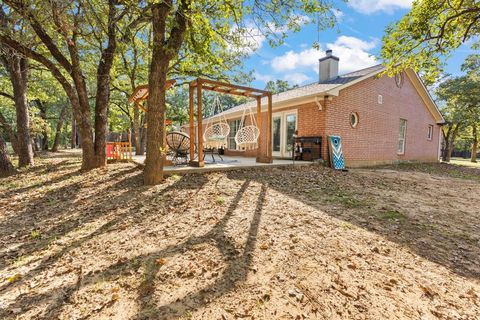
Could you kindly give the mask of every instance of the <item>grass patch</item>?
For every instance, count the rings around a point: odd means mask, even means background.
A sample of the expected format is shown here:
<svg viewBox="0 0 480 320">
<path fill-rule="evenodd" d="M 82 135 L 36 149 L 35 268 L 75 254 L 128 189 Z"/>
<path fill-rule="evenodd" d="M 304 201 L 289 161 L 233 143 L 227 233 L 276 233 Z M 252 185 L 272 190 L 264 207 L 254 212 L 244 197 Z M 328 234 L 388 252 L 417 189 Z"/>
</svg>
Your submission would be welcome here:
<svg viewBox="0 0 480 320">
<path fill-rule="evenodd" d="M 401 222 L 406 220 L 407 218 L 404 214 L 396 210 L 387 210 L 389 211 L 384 211 L 379 214 L 380 218 L 385 220 L 392 221 L 399 221 Z"/>
<path fill-rule="evenodd" d="M 452 158 L 450 162 L 452 164 L 460 166 L 472 167 L 480 169 L 480 159 L 476 162 L 474 163 L 469 160 L 471 159 L 457 158 Z"/>
<path fill-rule="evenodd" d="M 402 171 L 410 171 L 421 172 L 430 174 L 462 179 L 480 181 L 480 171 L 478 167 L 467 166 L 463 164 L 457 164 L 458 161 L 453 161 L 450 163 L 404 163 L 383 167 L 385 168 Z"/>
<path fill-rule="evenodd" d="M 225 198 L 224 198 L 221 196 L 220 196 L 216 198 L 215 203 L 218 205 L 223 205 L 225 202 Z"/>
<path fill-rule="evenodd" d="M 357 198 L 351 194 L 346 192 L 341 191 L 337 191 L 329 195 L 327 199 L 328 202 L 331 202 L 339 204 L 347 208 L 356 208 L 367 207 L 368 205 L 367 201 L 360 199 Z"/>
<path fill-rule="evenodd" d="M 31 234 L 31 238 L 34 239 L 36 239 L 40 237 L 41 235 L 40 231 L 36 230 L 32 230 L 30 236 Z"/>
<path fill-rule="evenodd" d="M 179 181 L 181 178 L 181 176 L 177 174 L 172 174 L 169 178 L 171 179 L 169 180 L 175 181 Z"/>
</svg>

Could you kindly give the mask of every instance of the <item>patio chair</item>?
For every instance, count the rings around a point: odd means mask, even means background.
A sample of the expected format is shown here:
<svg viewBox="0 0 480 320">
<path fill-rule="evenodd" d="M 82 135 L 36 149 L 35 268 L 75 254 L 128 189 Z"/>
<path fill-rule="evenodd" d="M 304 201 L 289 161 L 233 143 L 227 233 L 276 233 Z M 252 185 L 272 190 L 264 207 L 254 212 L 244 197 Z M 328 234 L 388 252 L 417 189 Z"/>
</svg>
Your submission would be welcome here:
<svg viewBox="0 0 480 320">
<path fill-rule="evenodd" d="M 171 153 L 172 157 L 172 161 L 175 165 L 182 164 L 186 164 L 189 162 L 190 138 L 187 134 L 179 131 L 175 131 L 167 133 L 166 138 L 166 142 Z"/>
</svg>

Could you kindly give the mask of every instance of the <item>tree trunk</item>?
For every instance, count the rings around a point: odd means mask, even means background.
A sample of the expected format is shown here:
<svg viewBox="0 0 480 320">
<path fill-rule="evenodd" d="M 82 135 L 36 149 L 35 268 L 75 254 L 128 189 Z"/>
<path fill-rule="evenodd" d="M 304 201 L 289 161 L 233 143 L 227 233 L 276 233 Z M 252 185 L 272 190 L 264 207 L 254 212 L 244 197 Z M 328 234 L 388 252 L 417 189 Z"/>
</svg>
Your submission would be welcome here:
<svg viewBox="0 0 480 320">
<path fill-rule="evenodd" d="M 146 146 L 147 133 L 147 129 L 143 127 L 140 129 L 140 137 L 141 135 L 140 144 L 140 154 L 138 155 L 144 155 Z M 143 122 L 142 125 L 143 126 Z"/>
<path fill-rule="evenodd" d="M 19 167 L 23 167 L 34 164 L 33 155 L 33 150 L 30 135 L 29 127 L 30 123 L 27 98 L 26 94 L 27 90 L 28 64 L 27 59 L 13 55 L 8 60 L 8 69 L 13 88 L 15 108 L 16 110 L 17 138 L 17 144 L 19 160 L 18 165 Z"/>
<path fill-rule="evenodd" d="M 7 151 L 7 147 L 3 138 L 2 134 L 0 132 L 0 178 L 8 177 L 9 176 L 15 173 L 15 169 L 12 164 L 8 155 Z"/>
<path fill-rule="evenodd" d="M 170 8 L 168 3 L 165 2 L 153 5 L 152 10 L 153 42 L 153 50 L 149 73 L 149 83 L 148 110 L 146 114 L 146 121 L 148 125 L 147 136 L 147 145 L 144 175 L 144 183 L 147 185 L 154 185 L 160 183 L 163 179 L 163 162 L 164 140 L 165 128 L 164 123 L 166 104 L 165 87 L 169 63 L 168 57 L 163 49 L 165 40 L 166 22 Z"/>
<path fill-rule="evenodd" d="M 53 152 L 57 152 L 60 143 L 61 131 L 67 111 L 67 105 L 65 105 L 62 109 L 60 114 L 59 119 L 56 126 L 56 130 L 53 144 L 51 150 Z"/>
<path fill-rule="evenodd" d="M 76 123 L 72 113 L 72 123 L 71 140 L 71 144 L 70 142 L 71 149 L 75 149 L 77 147 L 76 138 L 77 133 L 76 132 Z"/>
<path fill-rule="evenodd" d="M 473 124 L 472 128 L 473 142 L 471 152 L 471 162 L 476 163 L 477 161 L 478 140 L 477 130 L 477 126 Z"/>
<path fill-rule="evenodd" d="M 460 124 L 458 123 L 453 125 L 449 125 L 447 132 L 443 131 L 442 132 L 444 137 L 445 147 L 442 156 L 442 161 L 446 162 L 450 162 L 451 159 L 451 155 L 453 151 L 454 145 L 458 132 L 460 128 Z"/>
<path fill-rule="evenodd" d="M 40 118 L 44 121 L 42 133 L 41 149 L 47 152 L 49 143 L 48 138 L 48 133 L 49 125 L 47 117 L 47 109 L 45 105 L 38 99 L 36 99 L 35 102 L 37 105 L 40 111 Z"/>
<path fill-rule="evenodd" d="M 149 73 L 149 82 L 148 111 L 146 115 L 146 121 L 148 125 L 147 136 L 147 150 L 144 174 L 144 183 L 147 185 L 152 185 L 160 183 L 163 179 L 163 164 L 165 148 L 164 144 L 165 138 L 165 113 L 166 109 L 165 90 L 169 63 L 178 53 L 182 44 L 187 25 L 186 15 L 191 6 L 191 2 L 187 0 L 180 1 L 175 13 L 173 25 L 168 40 L 165 39 L 166 31 L 166 24 L 169 12 L 173 7 L 171 0 L 165 0 L 160 3 L 155 3 L 152 7 L 153 44 L 152 57 Z"/>
<path fill-rule="evenodd" d="M 3 128 L 6 133 L 7 134 L 13 149 L 14 153 L 18 155 L 18 148 L 17 137 L 14 131 L 11 126 L 7 121 L 1 112 L 0 113 L 0 124 Z"/>
<path fill-rule="evenodd" d="M 143 155 L 143 150 L 141 150 L 141 138 L 142 140 L 140 129 L 140 114 L 139 109 L 135 104 L 134 108 L 134 112 L 133 123 L 132 123 L 134 135 L 135 153 L 137 155 Z"/>
<path fill-rule="evenodd" d="M 110 95 L 110 72 L 112 67 L 117 44 L 116 39 L 117 20 L 116 16 L 117 8 L 116 10 L 117 0 L 109 0 L 108 24 L 108 28 L 107 32 L 108 36 L 108 42 L 107 47 L 103 50 L 97 70 L 97 88 L 95 108 L 95 137 L 93 149 L 94 154 L 89 164 L 86 163 L 85 169 L 102 167 L 106 165 L 107 161 L 106 156 L 106 143 L 108 114 L 108 110 Z"/>
<path fill-rule="evenodd" d="M 6 144 L 4 140 L 2 135 L 0 133 L 0 178 L 9 176 L 15 173 L 15 170 L 8 156 L 8 154 L 6 148 Z"/>
</svg>

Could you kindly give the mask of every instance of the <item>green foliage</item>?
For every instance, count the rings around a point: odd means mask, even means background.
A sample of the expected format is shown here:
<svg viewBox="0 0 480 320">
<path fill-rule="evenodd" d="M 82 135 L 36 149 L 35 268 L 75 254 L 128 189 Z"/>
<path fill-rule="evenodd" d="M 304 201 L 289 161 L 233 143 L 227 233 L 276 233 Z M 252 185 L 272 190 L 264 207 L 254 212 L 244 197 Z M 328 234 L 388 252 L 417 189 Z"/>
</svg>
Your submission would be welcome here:
<svg viewBox="0 0 480 320">
<path fill-rule="evenodd" d="M 386 35 L 383 39 L 383 44 L 381 55 L 387 68 L 387 73 L 391 76 L 407 68 L 412 68 L 418 72 L 422 72 L 426 80 L 431 83 L 438 77 L 443 66 L 443 58 L 446 57 L 462 44 L 475 37 L 480 35 L 480 2 L 476 0 L 457 0 L 449 1 L 427 0 L 416 0 L 413 4 L 412 10 L 399 21 L 389 26 L 386 30 Z"/>
<path fill-rule="evenodd" d="M 287 91 L 298 87 L 298 85 L 296 85 L 290 86 L 288 82 L 289 81 L 281 80 L 277 80 L 275 81 L 268 81 L 266 85 L 265 90 L 266 90 L 270 91 L 275 94 Z"/>
<path fill-rule="evenodd" d="M 480 123 L 480 70 L 478 66 L 480 63 L 480 55 L 469 55 L 462 67 L 465 75 L 450 78 L 440 84 L 436 92 L 437 97 L 441 100 L 442 104 L 441 110 L 448 122 L 453 123 L 463 123 L 465 124 Z"/>
</svg>

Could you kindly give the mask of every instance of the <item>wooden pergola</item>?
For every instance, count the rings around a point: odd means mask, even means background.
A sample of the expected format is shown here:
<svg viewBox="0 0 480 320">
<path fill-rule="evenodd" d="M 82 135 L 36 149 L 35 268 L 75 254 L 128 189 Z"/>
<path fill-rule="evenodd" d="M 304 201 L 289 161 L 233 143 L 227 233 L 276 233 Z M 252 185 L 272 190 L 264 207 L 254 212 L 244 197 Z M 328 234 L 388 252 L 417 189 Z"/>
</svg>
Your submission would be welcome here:
<svg viewBox="0 0 480 320">
<path fill-rule="evenodd" d="M 144 111 L 145 112 L 147 111 L 145 107 L 141 105 L 141 102 L 147 100 L 149 95 L 149 86 L 150 85 L 146 84 L 145 85 L 141 85 L 136 87 L 133 92 L 128 99 L 128 103 L 134 103 L 136 107 Z M 177 81 L 173 80 L 167 80 L 166 84 L 165 85 L 165 90 L 167 90 L 172 87 L 175 83 Z"/>
<path fill-rule="evenodd" d="M 202 91 L 205 90 L 226 94 L 248 97 L 256 99 L 257 103 L 256 122 L 261 131 L 261 99 L 266 96 L 268 101 L 267 114 L 267 126 L 266 137 L 260 134 L 257 152 L 256 161 L 260 163 L 272 163 L 272 139 L 271 135 L 272 121 L 272 93 L 268 91 L 242 86 L 201 78 L 198 78 L 189 84 L 189 115 L 190 155 L 190 159 L 195 159 L 195 143 L 194 96 L 195 90 L 197 97 L 197 129 L 198 151 L 198 157 L 196 161 L 191 160 L 191 165 L 200 167 L 204 167 L 203 154 L 203 125 L 202 121 L 203 117 L 202 106 Z"/>
</svg>

